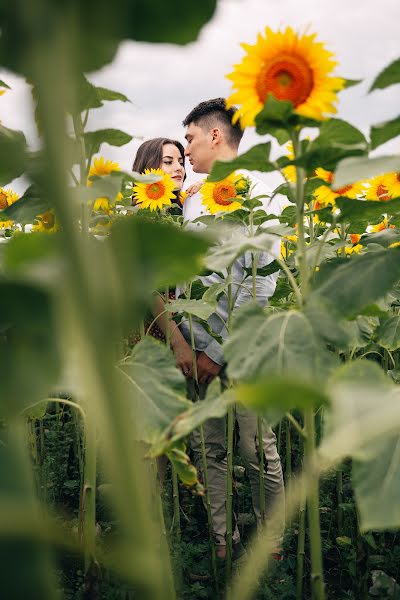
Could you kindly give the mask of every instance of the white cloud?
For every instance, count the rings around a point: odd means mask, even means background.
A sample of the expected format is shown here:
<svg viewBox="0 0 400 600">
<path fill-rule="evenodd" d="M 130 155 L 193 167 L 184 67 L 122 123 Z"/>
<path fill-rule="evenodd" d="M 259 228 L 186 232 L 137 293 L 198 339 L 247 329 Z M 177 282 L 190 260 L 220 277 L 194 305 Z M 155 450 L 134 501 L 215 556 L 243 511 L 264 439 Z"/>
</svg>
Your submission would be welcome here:
<svg viewBox="0 0 400 600">
<path fill-rule="evenodd" d="M 399 103 L 399 86 L 367 95 L 369 85 L 378 72 L 399 55 L 398 28 L 400 10 L 398 0 L 329 0 L 224 0 L 220 1 L 214 19 L 204 27 L 197 41 L 184 47 L 128 42 L 122 43 L 114 62 L 89 77 L 97 84 L 124 92 L 132 101 L 131 105 L 114 102 L 92 112 L 88 128 L 113 127 L 122 129 L 135 136 L 145 139 L 156 136 L 171 137 L 183 140 L 184 132 L 180 122 L 198 102 L 212 97 L 225 96 L 229 93 L 229 82 L 224 76 L 232 70 L 232 65 L 240 60 L 243 52 L 239 44 L 243 41 L 253 43 L 258 32 L 268 25 L 275 28 L 289 24 L 296 28 L 316 32 L 318 36 L 337 57 L 339 74 L 352 79 L 364 79 L 363 83 L 342 93 L 339 106 L 339 116 L 349 121 L 367 133 L 370 125 L 397 116 Z M 0 78 L 6 80 L 14 89 L 0 98 L 1 119 L 4 125 L 25 130 L 30 144 L 36 143 L 32 122 L 32 106 L 28 89 L 21 79 L 0 72 Z M 140 140 L 136 139 L 122 148 L 103 147 L 103 153 L 114 160 L 118 160 L 124 168 L 129 169 Z M 260 140 L 252 133 L 246 133 L 242 146 L 243 150 Z M 386 152 L 399 150 L 399 142 L 391 142 L 381 149 Z"/>
</svg>

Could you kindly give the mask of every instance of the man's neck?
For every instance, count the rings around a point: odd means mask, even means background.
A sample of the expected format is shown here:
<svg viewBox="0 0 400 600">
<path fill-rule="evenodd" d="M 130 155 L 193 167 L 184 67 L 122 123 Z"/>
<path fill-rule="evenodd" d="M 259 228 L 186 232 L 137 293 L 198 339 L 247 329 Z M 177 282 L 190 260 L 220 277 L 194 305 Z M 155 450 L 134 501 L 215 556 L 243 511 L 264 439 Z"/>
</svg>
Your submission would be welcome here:
<svg viewBox="0 0 400 600">
<path fill-rule="evenodd" d="M 239 152 L 228 147 L 223 147 L 225 148 L 220 148 L 217 154 L 214 158 L 214 162 L 218 160 L 224 161 L 228 161 L 232 160 L 237 157 L 238 153 Z M 209 173 L 210 173 L 213 165 L 211 165 Z"/>
</svg>

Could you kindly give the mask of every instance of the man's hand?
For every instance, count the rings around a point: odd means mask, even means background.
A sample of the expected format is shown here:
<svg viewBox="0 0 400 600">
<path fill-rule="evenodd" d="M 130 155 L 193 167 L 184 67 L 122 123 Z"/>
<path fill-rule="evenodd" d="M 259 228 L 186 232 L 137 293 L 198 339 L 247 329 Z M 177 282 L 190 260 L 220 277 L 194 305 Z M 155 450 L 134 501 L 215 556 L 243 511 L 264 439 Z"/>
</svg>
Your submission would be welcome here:
<svg viewBox="0 0 400 600">
<path fill-rule="evenodd" d="M 222 366 L 216 363 L 211 359 L 203 352 L 199 352 L 197 356 L 197 370 L 198 382 L 202 384 L 208 384 L 221 372 Z"/>
<path fill-rule="evenodd" d="M 183 337 L 180 337 L 173 345 L 173 350 L 175 355 L 177 367 L 181 369 L 183 373 L 186 377 L 193 377 L 192 366 L 193 368 L 193 356 L 191 346 L 185 341 Z"/>
</svg>

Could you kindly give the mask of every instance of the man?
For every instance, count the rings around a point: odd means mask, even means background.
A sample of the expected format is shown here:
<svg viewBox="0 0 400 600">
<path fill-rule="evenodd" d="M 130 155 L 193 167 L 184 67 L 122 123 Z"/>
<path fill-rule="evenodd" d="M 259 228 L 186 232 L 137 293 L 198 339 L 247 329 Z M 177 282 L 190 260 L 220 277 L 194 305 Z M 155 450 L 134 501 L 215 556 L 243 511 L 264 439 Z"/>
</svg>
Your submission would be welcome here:
<svg viewBox="0 0 400 600">
<path fill-rule="evenodd" d="M 243 134 L 239 125 L 231 125 L 235 108 L 226 111 L 223 97 L 199 103 L 182 122 L 186 129 L 187 146 L 185 152 L 195 173 L 209 173 L 215 160 L 231 160 L 237 156 L 239 144 Z M 217 545 L 217 555 L 223 559 L 226 554 L 226 481 L 227 463 L 225 433 L 225 419 L 210 419 L 204 425 L 210 499 L 214 533 Z M 271 536 L 277 548 L 280 543 L 284 527 L 284 490 L 281 463 L 276 447 L 276 438 L 271 429 L 265 427 L 263 435 L 264 461 L 266 469 L 265 482 L 266 518 L 268 519 L 271 506 L 276 503 L 281 509 L 281 515 L 270 527 Z M 259 527 L 262 520 L 259 489 L 259 459 L 257 417 L 247 410 L 236 408 L 236 422 L 239 432 L 238 448 L 245 462 L 251 486 L 254 511 Z M 197 354 L 197 373 L 201 397 L 205 395 L 205 388 L 216 377 L 220 375 L 224 364 L 223 349 L 216 339 L 207 333 L 199 323 L 194 323 L 194 336 Z M 232 267 L 232 286 L 236 291 L 233 311 L 252 298 L 251 280 L 240 286 L 245 276 L 245 268 L 250 266 L 250 256 L 243 256 L 236 260 Z M 203 225 L 190 222 L 206 212 L 199 192 L 186 199 L 183 210 L 184 221 L 192 228 Z M 265 277 L 257 276 L 256 294 L 258 303 L 264 306 L 275 290 L 277 273 Z M 226 339 L 227 331 L 220 317 L 226 321 L 228 311 L 227 298 L 224 294 L 219 301 L 217 311 L 220 316 L 213 314 L 208 321 L 212 331 Z M 252 196 L 270 195 L 268 188 L 250 173 L 246 173 L 250 178 L 253 189 Z M 196 465 L 202 469 L 200 438 L 199 433 L 194 432 L 192 443 Z M 279 200 L 264 198 L 262 202 L 267 213 L 280 214 Z M 234 556 L 240 554 L 241 549 L 239 532 L 235 524 L 233 535 Z M 222 280 L 218 274 L 200 278 L 205 286 Z M 190 333 L 187 321 L 180 325 L 184 337 L 190 342 Z M 261 256 L 263 266 L 273 260 L 272 256 Z M 280 244 L 278 240 L 275 250 L 279 254 Z M 194 374 L 188 371 L 189 378 Z"/>
</svg>

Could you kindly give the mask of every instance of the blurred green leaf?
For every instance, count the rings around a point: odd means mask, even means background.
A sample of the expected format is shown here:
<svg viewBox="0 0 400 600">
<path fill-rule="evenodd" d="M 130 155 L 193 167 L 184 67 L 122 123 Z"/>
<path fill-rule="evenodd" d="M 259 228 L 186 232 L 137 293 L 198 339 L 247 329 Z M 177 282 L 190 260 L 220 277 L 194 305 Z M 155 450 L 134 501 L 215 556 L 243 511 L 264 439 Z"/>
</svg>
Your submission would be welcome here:
<svg viewBox="0 0 400 600">
<path fill-rule="evenodd" d="M 171 300 L 166 306 L 166 308 L 169 312 L 176 313 L 185 313 L 197 316 L 201 319 L 207 319 L 215 312 L 217 305 L 216 301 L 212 302 L 208 302 L 203 299 L 196 300 L 194 299 L 187 300 L 183 299 L 179 299 L 175 300 Z"/>
<path fill-rule="evenodd" d="M 185 486 L 190 487 L 195 494 L 204 495 L 204 486 L 199 482 L 197 471 L 195 467 L 191 462 L 189 457 L 186 452 L 186 446 L 181 442 L 170 446 L 166 454 L 174 467 L 179 478 Z"/>
<path fill-rule="evenodd" d="M 382 202 L 363 200 L 355 200 L 343 197 L 340 197 L 335 200 L 337 206 L 340 210 L 340 214 L 337 218 L 338 221 L 349 225 L 349 230 L 353 233 L 364 233 L 367 226 L 370 224 L 376 223 L 382 220 L 384 214 L 388 213 L 392 215 L 400 214 L 400 198 L 395 199 L 387 202 Z"/>
<path fill-rule="evenodd" d="M 284 417 L 285 413 L 295 409 L 302 410 L 313 406 L 317 407 L 328 403 L 328 399 L 318 386 L 310 384 L 288 377 L 281 377 L 272 375 L 268 375 L 262 379 L 246 384 L 242 384 L 235 388 L 234 392 L 238 402 L 265 418 L 268 424 L 273 426 L 277 423 Z"/>
<path fill-rule="evenodd" d="M 21 234 L 14 236 L 8 243 L 5 250 L 4 261 L 4 266 L 7 272 L 20 274 L 24 271 L 33 278 L 33 267 L 34 263 L 45 262 L 59 256 L 59 240 L 57 235 L 50 235 L 44 232 L 38 232 L 34 234 Z"/>
<path fill-rule="evenodd" d="M 8 184 L 14 179 L 23 174 L 26 166 L 26 140 L 24 134 L 20 131 L 12 130 L 0 125 L 0 153 L 1 157 L 0 166 L 0 186 L 4 186 Z"/>
<path fill-rule="evenodd" d="M 371 139 L 371 148 L 372 150 L 392 139 L 400 135 L 400 117 L 372 126 L 370 135 Z"/>
<path fill-rule="evenodd" d="M 363 80 L 361 79 L 357 80 L 349 79 L 344 79 L 344 84 L 345 82 L 344 89 L 347 89 L 356 85 L 360 84 Z"/>
<path fill-rule="evenodd" d="M 335 171 L 332 186 L 336 189 L 340 188 L 358 181 L 368 179 L 381 174 L 400 171 L 400 156 L 387 156 L 370 158 L 366 157 L 354 157 L 346 158 L 339 163 Z"/>
<path fill-rule="evenodd" d="M 266 316 L 262 309 L 258 305 L 250 304 L 240 309 L 233 320 L 233 329 L 229 338 L 223 345 L 224 355 L 228 363 L 227 372 L 230 379 L 245 381 L 268 374 L 281 375 L 285 374 L 296 375 L 303 380 L 309 380 L 322 379 L 335 361 L 333 356 L 326 351 L 324 343 L 319 340 L 315 334 L 311 323 L 303 313 L 291 310 Z"/>
<path fill-rule="evenodd" d="M 33 222 L 38 215 L 43 213 L 52 208 L 51 202 L 45 197 L 41 193 L 37 186 L 31 185 L 25 192 L 21 198 L 12 204 L 1 213 L 1 215 L 6 215 L 6 217 L 20 224 L 25 225 Z"/>
<path fill-rule="evenodd" d="M 97 86 L 96 85 L 96 90 L 98 98 L 102 101 L 115 101 L 130 102 L 129 98 L 125 95 L 120 92 Z"/>
<path fill-rule="evenodd" d="M 267 252 L 271 250 L 279 238 L 277 235 L 261 232 L 253 236 L 248 236 L 242 232 L 238 231 L 233 236 L 228 239 L 224 239 L 220 244 L 211 247 L 205 259 L 205 266 L 212 271 L 219 272 L 233 264 L 236 259 L 248 252 Z"/>
<path fill-rule="evenodd" d="M 230 161 L 218 161 L 214 162 L 210 175 L 207 177 L 207 181 L 213 182 L 222 180 L 235 170 L 244 169 L 266 172 L 274 171 L 276 167 L 269 161 L 269 157 L 271 148 L 271 143 L 269 142 L 264 144 L 259 144 L 253 147 L 249 150 Z"/>
<path fill-rule="evenodd" d="M 2 80 L 0 80 L 0 87 L 6 88 L 7 89 L 11 89 L 10 86 L 9 86 Z"/>
<path fill-rule="evenodd" d="M 102 144 L 106 143 L 112 146 L 120 147 L 130 142 L 133 138 L 132 136 L 118 129 L 104 129 L 101 130 L 85 132 L 84 136 L 86 148 L 90 150 L 92 155 L 98 153 Z"/>
<path fill-rule="evenodd" d="M 188 409 L 192 405 L 186 398 L 186 385 L 184 376 L 176 367 L 174 355 L 166 346 L 152 338 L 147 337 L 134 347 L 131 355 L 119 363 L 118 371 L 121 375 L 121 383 L 126 391 L 126 398 L 133 418 L 137 424 L 136 429 L 136 434 L 140 440 L 150 444 L 155 443 L 163 432 L 176 417 Z"/>
<path fill-rule="evenodd" d="M 56 337 L 56 332 L 53 302 L 49 294 L 41 288 L 21 282 L 0 281 L 0 378 L 2 383 L 0 393 L 2 400 L 0 404 L 3 416 L 17 414 L 27 405 L 47 396 L 49 389 L 56 381 L 60 366 L 59 349 Z"/>
<path fill-rule="evenodd" d="M 370 88 L 370 92 L 376 89 L 383 89 L 389 86 L 400 82 L 400 57 L 387 66 L 376 78 L 372 84 Z"/>
<path fill-rule="evenodd" d="M 307 149 L 302 156 L 297 159 L 295 163 L 305 168 L 311 175 L 317 167 L 322 167 L 330 171 L 334 170 L 335 167 L 339 161 L 346 157 L 359 155 L 367 152 L 368 144 L 363 134 L 357 129 L 345 121 L 338 119 L 330 119 L 323 122 L 320 128 L 320 133 L 318 137 L 310 143 Z"/>
<path fill-rule="evenodd" d="M 357 256 L 353 256 L 345 261 L 335 262 L 323 280 L 316 278 L 315 288 L 307 300 L 311 303 L 315 300 L 326 304 L 333 312 L 345 316 L 354 316 L 365 307 L 382 297 L 388 292 L 400 277 L 400 248 L 387 249 L 376 252 L 372 252 Z"/>
<path fill-rule="evenodd" d="M 384 247 L 388 247 L 392 244 L 400 242 L 400 229 L 384 229 L 381 231 L 367 234 L 363 235 L 359 242 L 359 243 L 367 247 L 369 244 L 378 244 Z"/>
<path fill-rule="evenodd" d="M 396 315 L 384 321 L 378 329 L 376 335 L 376 340 L 379 345 L 386 349 L 390 351 L 396 350 L 400 348 L 400 316 Z"/>
</svg>

